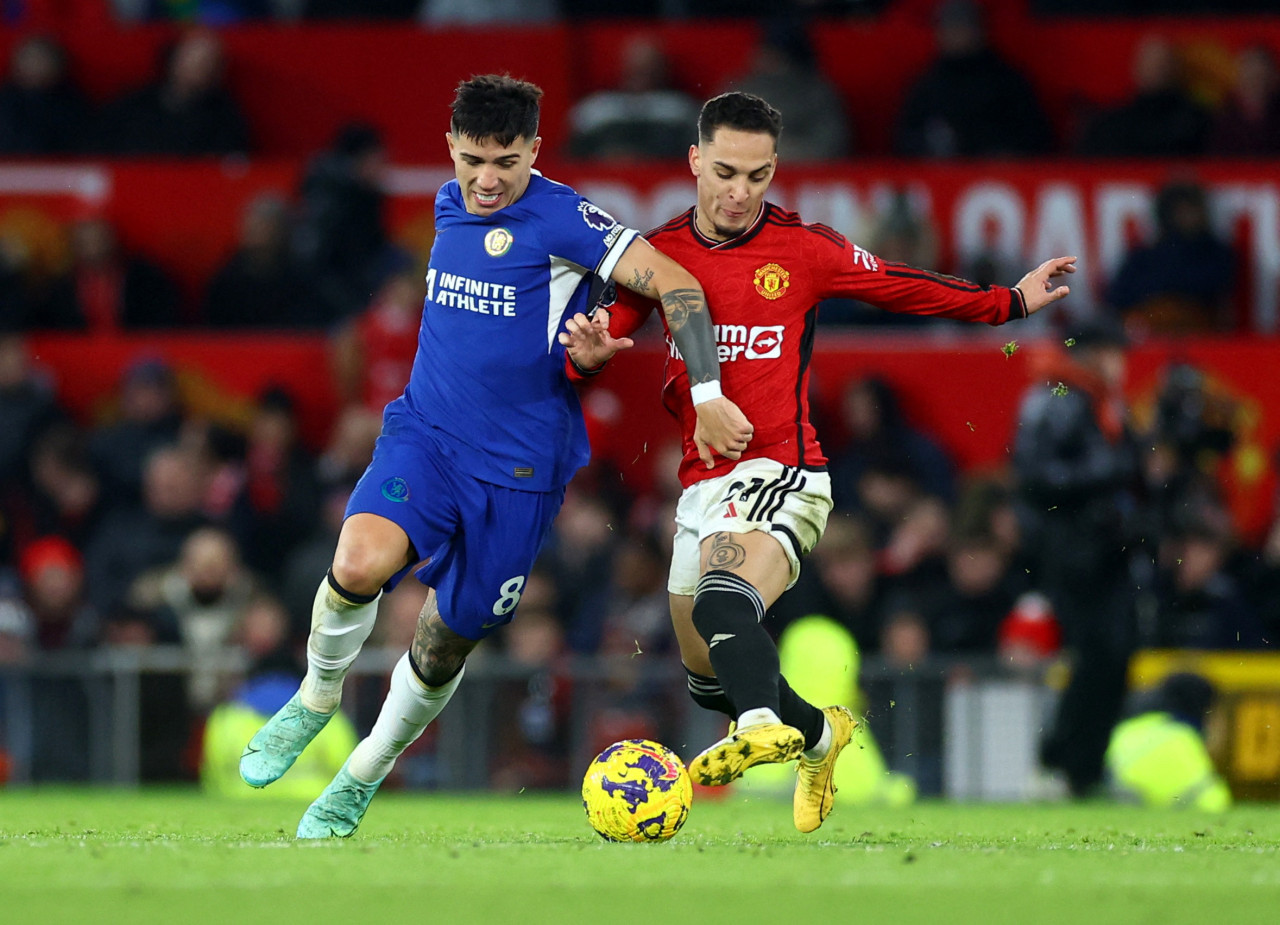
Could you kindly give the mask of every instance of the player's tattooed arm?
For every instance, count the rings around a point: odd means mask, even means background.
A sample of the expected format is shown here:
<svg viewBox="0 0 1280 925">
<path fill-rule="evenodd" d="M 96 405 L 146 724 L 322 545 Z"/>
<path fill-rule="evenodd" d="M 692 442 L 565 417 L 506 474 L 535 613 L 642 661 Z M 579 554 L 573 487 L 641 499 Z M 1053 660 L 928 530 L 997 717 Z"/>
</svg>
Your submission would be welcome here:
<svg viewBox="0 0 1280 925">
<path fill-rule="evenodd" d="M 455 633 L 445 625 L 436 605 L 436 595 L 432 589 L 419 616 L 410 654 L 411 659 L 421 678 L 428 686 L 437 687 L 446 683 L 455 676 L 462 666 L 467 656 L 477 643 Z"/>
<path fill-rule="evenodd" d="M 615 282 L 640 295 L 660 301 L 666 317 L 667 327 L 686 364 L 690 385 L 697 385 L 720 381 L 720 374 L 714 329 L 707 308 L 706 296 L 696 277 L 641 237 L 635 237 L 614 266 L 611 277 Z"/>
<path fill-rule="evenodd" d="M 701 289 L 673 289 L 662 294 L 661 300 L 669 331 L 686 364 L 690 385 L 716 381 L 720 379 L 717 347 L 714 329 L 707 310 L 705 294 Z"/>
<path fill-rule="evenodd" d="M 634 267 L 631 279 L 625 284 L 627 288 L 636 293 L 654 299 L 658 294 L 652 284 L 655 271 L 651 268 L 644 268 L 643 273 L 639 267 Z"/>
</svg>

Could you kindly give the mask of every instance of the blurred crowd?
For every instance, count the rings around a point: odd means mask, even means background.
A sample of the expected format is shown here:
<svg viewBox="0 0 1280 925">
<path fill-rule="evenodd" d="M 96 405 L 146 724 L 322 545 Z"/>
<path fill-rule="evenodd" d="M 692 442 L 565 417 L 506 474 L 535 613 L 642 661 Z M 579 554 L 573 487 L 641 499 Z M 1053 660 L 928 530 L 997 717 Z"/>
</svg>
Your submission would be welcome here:
<svg viewBox="0 0 1280 925">
<path fill-rule="evenodd" d="M 1280 153 L 1280 103 L 1276 51 L 1262 40 L 1233 52 L 1223 47 L 1194 49 L 1174 42 L 1154 24 L 1133 51 L 1128 91 L 1114 106 L 1079 97 L 1051 115 L 1046 111 L 1042 89 L 990 40 L 987 6 L 980 0 L 912 0 L 933 30 L 933 52 L 923 71 L 909 78 L 893 132 L 892 155 L 912 158 L 1078 156 L 1088 157 L 1263 156 Z M 796 0 L 789 4 L 711 4 L 687 12 L 759 19 L 758 36 L 742 73 L 730 76 L 728 87 L 682 86 L 658 30 L 638 28 L 618 51 L 617 79 L 575 103 L 572 138 L 551 140 L 554 150 L 582 157 L 681 158 L 690 139 L 690 119 L 706 92 L 734 88 L 763 95 L 784 113 L 787 126 L 780 155 L 789 162 L 828 160 L 862 155 L 847 93 L 825 74 L 813 41 L 826 17 L 887 6 L 865 0 L 833 5 Z M 193 27 L 160 50 L 151 80 L 95 105 L 76 82 L 76 64 L 55 37 L 34 33 L 15 46 L 0 97 L 0 153 L 29 155 L 192 156 L 254 153 L 255 147 L 239 100 L 228 90 L 226 53 L 215 26 L 227 23 L 200 13 L 198 2 L 164 3 L 137 2 L 155 17 L 191 22 Z M 459 14 L 523 24 L 553 10 L 555 2 L 457 2 Z M 601 10 L 565 10 L 572 20 L 617 10 L 617 4 L 599 3 Z M 352 15 L 376 16 L 378 3 L 350 2 Z M 1169 12 L 1194 12 L 1194 2 L 1169 0 Z M 626 14 L 640 19 L 659 13 L 626 5 Z M 236 0 L 216 0 L 206 6 L 231 11 Z M 427 0 L 423 7 L 454 7 L 454 0 Z M 338 6 L 337 0 L 311 0 L 312 8 Z M 1230 12 L 1216 1 L 1205 6 L 1220 14 Z M 1122 15 L 1121 4 L 1107 4 L 1107 12 Z M 1160 13 L 1156 3 L 1135 13 Z M 265 0 L 249 0 L 248 6 L 267 7 Z"/>
<path fill-rule="evenodd" d="M 208 419 L 184 405 L 175 370 L 159 356 L 142 356 L 124 372 L 110 414 L 86 428 L 67 415 L 17 332 L 0 336 L 0 661 L 20 661 L 30 654 L 121 645 L 171 644 L 185 647 L 197 665 L 230 648 L 246 653 L 255 665 L 297 671 L 315 590 L 331 559 L 347 496 L 369 458 L 380 421 L 376 409 L 407 368 L 335 363 L 335 373 L 356 384 L 325 446 L 313 451 L 299 440 L 293 398 L 280 388 L 267 389 L 241 425 Z M 951 656 L 990 658 L 1034 670 L 1060 655 L 1074 628 L 1055 614 L 1038 558 L 1037 515 L 1070 503 L 1067 493 L 1051 503 L 1034 486 L 1060 483 L 1062 459 L 1033 454 L 1003 472 L 959 472 L 940 441 L 915 426 L 886 381 L 859 378 L 818 421 L 829 455 L 837 508 L 823 540 L 769 620 L 774 632 L 807 615 L 824 614 L 846 629 L 863 653 L 904 669 Z M 1107 466 L 1081 458 L 1107 510 L 1126 522 L 1126 548 L 1146 563 L 1135 571 L 1134 645 L 1209 649 L 1269 648 L 1280 629 L 1280 518 L 1261 544 L 1249 544 L 1235 527 L 1215 474 L 1235 440 L 1231 400 L 1215 393 L 1200 369 L 1179 364 L 1167 369 L 1155 413 L 1141 426 L 1121 407 L 1109 426 L 1124 428 L 1141 453 L 1109 456 Z M 676 445 L 652 449 L 654 489 L 634 495 L 607 461 L 596 461 L 575 479 L 514 623 L 481 649 L 538 670 L 539 683 L 519 692 L 514 722 L 527 723 L 534 739 L 563 737 L 565 666 L 576 655 L 604 655 L 624 667 L 604 696 L 621 731 L 653 731 L 681 712 L 678 684 L 664 694 L 677 702 L 660 712 L 636 669 L 659 660 L 678 668 L 664 590 L 676 497 Z M 179 743 L 228 690 L 213 669 L 197 672 L 158 702 L 166 718 L 146 727 L 159 737 L 147 773 L 164 778 L 187 775 Z M 407 647 L 424 590 L 411 580 L 385 600 L 375 642 Z M 1080 344 L 1037 361 L 1052 378 L 1099 402 Z M 403 325 L 410 325 L 421 295 L 406 284 Z"/>
<path fill-rule="evenodd" d="M 0 228 L 0 311 L 9 327 L 97 332 L 180 326 L 322 328 L 353 322 L 382 284 L 425 260 L 422 248 L 399 245 L 384 221 L 387 150 L 377 127 L 351 122 L 308 161 L 295 190 L 263 193 L 246 205 L 235 248 L 195 294 L 174 281 L 172 270 L 121 244 L 119 231 L 102 213 L 84 212 L 62 231 L 65 240 L 37 247 L 16 228 Z M 1105 109 L 1080 100 L 1071 112 L 1048 116 L 1032 83 L 988 43 L 983 7 L 971 0 L 944 0 L 934 8 L 935 59 L 906 91 L 893 134 L 893 154 L 908 158 L 1019 158 L 1067 154 L 1090 158 L 1266 157 L 1280 155 L 1280 75 L 1274 51 L 1263 44 L 1246 47 L 1216 70 L 1192 69 L 1177 46 L 1155 31 L 1135 49 L 1132 92 L 1124 103 Z M 253 138 L 240 106 L 225 82 L 224 48 L 216 29 L 199 28 L 179 35 L 160 55 L 154 80 L 95 107 L 75 85 L 73 63 L 54 38 L 36 33 L 15 44 L 0 95 L 0 155 L 26 157 L 253 156 Z M 1096 293 L 1101 308 L 1131 321 L 1131 333 L 1241 330 L 1239 243 L 1213 220 L 1212 204 L 1189 167 L 1162 189 L 1144 232 L 1131 236 L 1128 254 Z M 618 82 L 576 100 L 569 113 L 569 134 L 550 143 L 565 155 L 597 161 L 680 160 L 687 149 L 701 97 L 678 85 L 658 34 L 640 31 L 621 46 Z M 858 155 L 857 132 L 841 90 L 822 74 L 812 39 L 815 26 L 801 17 L 766 19 L 747 69 L 724 86 L 759 93 L 781 108 L 787 121 L 779 152 L 786 163 L 826 162 Z M 901 192 L 857 231 L 865 246 L 884 257 L 991 283 L 1003 275 L 999 260 L 977 255 L 956 266 L 940 266 L 928 210 Z M 910 324 L 857 304 L 833 304 L 820 315 L 824 323 Z M 190 9 L 199 4 L 157 4 L 156 11 Z"/>
</svg>

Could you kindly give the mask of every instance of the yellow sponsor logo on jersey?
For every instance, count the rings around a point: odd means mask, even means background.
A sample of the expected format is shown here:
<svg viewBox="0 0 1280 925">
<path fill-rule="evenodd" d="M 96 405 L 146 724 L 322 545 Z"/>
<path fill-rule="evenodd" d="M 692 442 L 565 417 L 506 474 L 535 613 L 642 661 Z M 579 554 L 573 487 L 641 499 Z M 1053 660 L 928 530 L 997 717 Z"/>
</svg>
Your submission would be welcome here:
<svg viewBox="0 0 1280 925">
<path fill-rule="evenodd" d="M 754 275 L 754 283 L 756 291 L 766 299 L 775 300 L 786 294 L 789 284 L 790 273 L 779 265 L 775 263 L 769 263 L 757 269 Z"/>
</svg>

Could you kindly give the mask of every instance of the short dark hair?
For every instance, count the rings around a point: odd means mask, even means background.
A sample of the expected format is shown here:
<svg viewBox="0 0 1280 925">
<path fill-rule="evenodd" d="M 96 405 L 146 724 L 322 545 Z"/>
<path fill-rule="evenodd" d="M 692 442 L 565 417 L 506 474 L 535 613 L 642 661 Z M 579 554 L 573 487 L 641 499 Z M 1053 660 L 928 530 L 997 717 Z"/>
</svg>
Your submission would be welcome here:
<svg viewBox="0 0 1280 925">
<path fill-rule="evenodd" d="M 782 114 L 761 97 L 745 92 L 731 91 L 712 98 L 703 105 L 698 122 L 699 138 L 704 144 L 712 141 L 716 130 L 721 127 L 750 132 L 765 132 L 772 136 L 776 143 L 782 130 Z"/>
<path fill-rule="evenodd" d="M 519 137 L 531 140 L 537 136 L 539 120 L 539 106 L 542 90 L 534 84 L 505 75 L 490 74 L 477 76 L 459 83 L 452 106 L 451 131 L 456 135 L 464 135 L 476 141 L 492 139 L 504 147 L 510 145 Z"/>
</svg>

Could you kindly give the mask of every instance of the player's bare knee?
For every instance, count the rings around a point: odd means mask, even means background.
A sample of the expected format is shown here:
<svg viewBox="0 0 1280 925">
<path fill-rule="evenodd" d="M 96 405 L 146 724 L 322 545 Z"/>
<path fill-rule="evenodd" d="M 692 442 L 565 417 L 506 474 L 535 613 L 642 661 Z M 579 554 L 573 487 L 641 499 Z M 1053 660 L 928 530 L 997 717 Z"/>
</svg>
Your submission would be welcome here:
<svg viewBox="0 0 1280 925">
<path fill-rule="evenodd" d="M 385 554 L 372 547 L 357 543 L 341 545 L 335 554 L 331 571 L 334 579 L 342 588 L 359 595 L 371 595 L 377 593 L 396 570 L 387 563 Z"/>
</svg>

